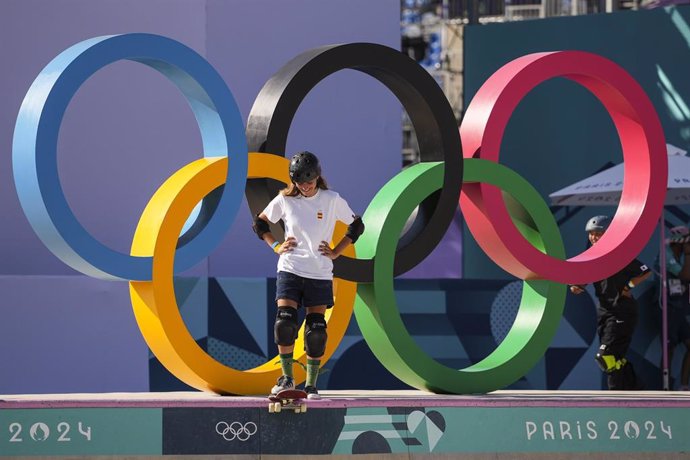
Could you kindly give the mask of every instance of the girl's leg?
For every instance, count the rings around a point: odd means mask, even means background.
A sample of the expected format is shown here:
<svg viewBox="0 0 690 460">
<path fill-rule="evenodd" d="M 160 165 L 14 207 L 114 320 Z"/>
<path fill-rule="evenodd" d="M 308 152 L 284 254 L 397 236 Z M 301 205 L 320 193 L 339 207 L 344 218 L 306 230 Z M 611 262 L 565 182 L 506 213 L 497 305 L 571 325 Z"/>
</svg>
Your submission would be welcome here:
<svg viewBox="0 0 690 460">
<path fill-rule="evenodd" d="M 305 341 L 307 353 L 307 379 L 305 383 L 305 388 L 313 387 L 315 392 L 316 382 L 318 377 L 321 359 L 323 356 L 327 340 L 326 325 L 324 316 L 327 307 L 324 305 L 307 308 L 307 314 L 305 334 Z"/>
<path fill-rule="evenodd" d="M 277 301 L 278 311 L 274 327 L 275 342 L 278 346 L 279 355 L 281 366 L 283 376 L 279 378 L 277 383 L 272 390 L 274 394 L 284 389 L 294 388 L 293 365 L 293 358 L 294 342 L 299 326 L 297 319 L 297 303 L 289 299 L 280 299 Z"/>
</svg>

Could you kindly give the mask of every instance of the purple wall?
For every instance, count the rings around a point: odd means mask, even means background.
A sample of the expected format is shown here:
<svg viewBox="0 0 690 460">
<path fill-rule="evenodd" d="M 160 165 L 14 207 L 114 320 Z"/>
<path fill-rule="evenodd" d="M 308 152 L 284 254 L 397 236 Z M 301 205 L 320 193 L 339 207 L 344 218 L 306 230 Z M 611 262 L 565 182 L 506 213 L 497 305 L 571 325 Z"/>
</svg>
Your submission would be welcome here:
<svg viewBox="0 0 690 460">
<path fill-rule="evenodd" d="M 293 56 L 307 49 L 325 44 L 366 41 L 399 47 L 399 3 L 394 0 L 372 2 L 364 0 L 346 2 L 326 1 L 177 1 L 165 0 L 69 1 L 9 0 L 0 5 L 0 62 L 4 63 L 0 79 L 0 188 L 4 220 L 0 245 L 0 274 L 70 275 L 75 272 L 54 257 L 35 236 L 19 206 L 11 174 L 11 142 L 16 114 L 29 85 L 49 60 L 72 44 L 93 36 L 131 32 L 152 32 L 175 38 L 204 55 L 223 77 L 235 95 L 245 120 L 260 88 L 268 78 Z M 195 122 L 185 100 L 166 79 L 142 65 L 120 61 L 96 73 L 78 92 L 67 111 L 60 134 L 58 155 L 63 188 L 79 220 L 102 242 L 127 253 L 139 215 L 157 186 L 179 167 L 200 156 L 201 144 Z M 399 170 L 401 161 L 400 104 L 378 82 L 355 71 L 343 71 L 325 80 L 307 98 L 297 114 L 289 140 L 289 151 L 308 148 L 322 155 L 325 177 L 349 200 L 353 208 L 361 213 L 382 184 Z M 250 232 L 249 215 L 246 206 L 223 244 L 211 258 L 212 275 L 267 276 L 275 272 L 275 259 Z M 367 160 L 366 179 L 356 162 Z"/>
<path fill-rule="evenodd" d="M 62 184 L 70 204 L 83 225 L 102 241 L 123 252 L 127 252 L 139 214 L 158 185 L 175 170 L 197 156 L 200 149 L 200 140 L 192 114 L 175 88 L 155 72 L 138 64 L 123 61 L 103 69 L 86 82 L 68 108 L 60 134 L 58 154 Z M 205 55 L 205 11 L 201 2 L 155 0 L 144 2 L 133 0 L 101 1 L 71 1 L 9 0 L 0 5 L 0 59 L 4 66 L 0 78 L 0 200 L 4 217 L 3 236 L 0 246 L 0 274 L 60 275 L 76 273 L 51 254 L 35 235 L 21 211 L 13 184 L 11 164 L 11 144 L 15 121 L 20 104 L 31 82 L 51 59 L 72 44 L 94 36 L 140 31 L 162 34 L 180 41 Z"/>
<path fill-rule="evenodd" d="M 12 178 L 11 145 L 16 114 L 31 82 L 51 59 L 73 44 L 94 36 L 132 32 L 158 33 L 181 41 L 207 58 L 231 87 L 245 119 L 262 84 L 288 60 L 305 49 L 326 44 L 365 41 L 399 47 L 399 0 L 374 1 L 274 0 L 233 1 L 129 0 L 3 0 L 0 6 L 0 200 L 3 217 L 0 233 L 0 366 L 0 394 L 25 392 L 142 391 L 148 390 L 147 352 L 134 321 L 125 283 L 103 282 L 78 275 L 50 253 L 37 238 L 20 209 Z M 139 215 L 158 185 L 179 167 L 200 156 L 201 142 L 192 114 L 178 91 L 158 73 L 135 63 L 121 61 L 98 72 L 80 89 L 67 110 L 60 134 L 58 157 L 63 188 L 78 219 L 102 242 L 127 253 Z M 354 71 L 344 71 L 327 79 L 308 96 L 295 119 L 289 139 L 289 150 L 310 149 L 322 155 L 325 176 L 361 213 L 376 191 L 401 168 L 400 104 L 377 82 Z M 275 272 L 275 259 L 250 231 L 249 212 L 245 206 L 221 247 L 193 273 L 221 276 L 269 276 Z M 358 162 L 366 161 L 366 177 Z"/>
<path fill-rule="evenodd" d="M 36 277 L 31 276 L 1 276 L 0 290 L 3 294 L 0 325 L 0 393 L 35 393 L 147 391 L 149 387 L 148 370 L 148 352 L 129 305 L 129 292 L 127 283 L 96 280 L 83 276 Z"/>
</svg>

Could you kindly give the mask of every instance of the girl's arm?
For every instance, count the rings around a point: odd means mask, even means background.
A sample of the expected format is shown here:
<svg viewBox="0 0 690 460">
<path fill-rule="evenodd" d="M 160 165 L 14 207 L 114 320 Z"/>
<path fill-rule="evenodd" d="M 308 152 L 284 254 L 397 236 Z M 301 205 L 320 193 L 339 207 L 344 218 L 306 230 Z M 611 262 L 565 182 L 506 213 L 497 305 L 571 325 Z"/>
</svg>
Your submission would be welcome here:
<svg viewBox="0 0 690 460">
<path fill-rule="evenodd" d="M 268 226 L 268 218 L 263 212 L 256 217 L 255 224 L 255 228 L 261 228 L 264 230 L 259 237 L 263 239 L 272 250 L 278 254 L 288 252 L 293 250 L 297 243 L 295 237 L 288 237 L 282 244 L 275 239 Z"/>
</svg>

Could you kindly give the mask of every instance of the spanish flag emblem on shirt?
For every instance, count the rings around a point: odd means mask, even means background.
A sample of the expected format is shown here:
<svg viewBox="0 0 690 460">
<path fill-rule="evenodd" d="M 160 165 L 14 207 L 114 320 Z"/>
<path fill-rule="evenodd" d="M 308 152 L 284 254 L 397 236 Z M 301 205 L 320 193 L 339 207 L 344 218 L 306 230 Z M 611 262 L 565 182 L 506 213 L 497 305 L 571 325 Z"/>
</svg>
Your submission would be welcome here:
<svg viewBox="0 0 690 460">
<path fill-rule="evenodd" d="M 322 218 L 323 220 L 323 213 L 322 211 L 318 211 L 317 214 L 317 219 L 321 220 Z"/>
</svg>

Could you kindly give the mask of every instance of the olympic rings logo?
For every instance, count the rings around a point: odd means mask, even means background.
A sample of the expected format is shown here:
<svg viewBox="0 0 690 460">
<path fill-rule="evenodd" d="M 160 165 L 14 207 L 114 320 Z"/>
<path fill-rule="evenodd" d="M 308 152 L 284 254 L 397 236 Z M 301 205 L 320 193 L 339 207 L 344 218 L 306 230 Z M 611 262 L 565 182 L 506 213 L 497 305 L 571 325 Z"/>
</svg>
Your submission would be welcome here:
<svg viewBox="0 0 690 460">
<path fill-rule="evenodd" d="M 236 421 L 229 424 L 225 421 L 221 421 L 216 424 L 215 428 L 216 432 L 220 435 L 227 441 L 232 441 L 236 439 L 242 442 L 246 441 L 253 435 L 257 433 L 258 429 L 257 425 L 253 422 L 248 422 L 244 424 L 240 422 Z"/>
<path fill-rule="evenodd" d="M 356 69 L 378 79 L 402 102 L 418 134 L 422 162 L 400 172 L 379 191 L 364 213 L 367 231 L 334 264 L 336 307 L 328 311 L 329 340 L 324 359 L 329 359 L 344 334 L 353 310 L 368 346 L 387 369 L 410 386 L 443 393 L 485 392 L 504 387 L 523 376 L 544 353 L 557 329 L 565 301 L 566 283 L 586 283 L 602 279 L 626 266 L 646 244 L 660 215 L 666 191 L 667 165 L 664 134 L 653 106 L 636 81 L 615 63 L 594 54 L 574 51 L 529 54 L 504 65 L 485 82 L 468 107 L 459 134 L 453 113 L 441 89 L 427 72 L 403 54 L 381 45 L 363 43 L 328 46 L 307 51 L 292 59 L 269 80 L 258 95 L 244 129 L 234 97 L 214 68 L 194 51 L 171 39 L 143 33 L 92 38 L 67 49 L 46 66 L 31 86 L 18 114 L 13 145 L 14 178 L 22 207 L 36 233 L 55 255 L 72 267 L 90 276 L 130 280 L 130 293 L 137 322 L 151 350 L 171 373 L 195 388 L 226 394 L 255 394 L 264 392 L 282 372 L 274 359 L 244 372 L 219 364 L 196 344 L 181 318 L 173 291 L 173 275 L 206 258 L 232 223 L 245 190 L 252 213 L 260 212 L 279 189 L 278 182 L 288 183 L 285 144 L 292 119 L 303 98 L 320 80 L 342 69 Z M 103 66 L 125 58 L 150 66 L 172 81 L 188 100 L 201 131 L 204 157 L 180 169 L 158 189 L 143 212 L 129 254 L 118 253 L 98 242 L 81 226 L 67 205 L 57 175 L 56 146 L 60 123 L 69 101 L 84 81 Z M 520 176 L 498 163 L 504 129 L 518 103 L 532 88 L 554 77 L 565 77 L 587 88 L 607 108 L 621 140 L 625 162 L 625 181 L 620 205 L 608 231 L 595 246 L 567 260 L 556 222 L 538 192 Z M 443 366 L 420 349 L 405 328 L 395 302 L 392 279 L 422 261 L 442 238 L 459 203 L 473 237 L 498 266 L 525 281 L 518 315 L 506 338 L 482 361 L 460 370 Z M 200 199 L 206 210 L 185 235 L 179 237 L 187 217 Z M 397 242 L 406 221 L 416 206 L 420 208 L 416 224 Z M 294 349 L 302 350 L 303 328 Z M 335 241 L 344 234 L 344 226 L 336 228 Z M 297 368 L 296 380 L 304 379 L 304 372 Z"/>
</svg>

